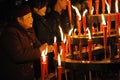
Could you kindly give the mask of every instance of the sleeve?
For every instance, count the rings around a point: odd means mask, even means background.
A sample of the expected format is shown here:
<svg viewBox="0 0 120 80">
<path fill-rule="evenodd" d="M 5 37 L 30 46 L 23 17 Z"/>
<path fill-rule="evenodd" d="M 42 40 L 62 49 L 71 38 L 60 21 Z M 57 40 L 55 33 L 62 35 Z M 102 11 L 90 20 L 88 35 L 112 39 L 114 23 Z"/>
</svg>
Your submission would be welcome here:
<svg viewBox="0 0 120 80">
<path fill-rule="evenodd" d="M 10 30 L 8 31 L 3 35 L 2 40 L 2 44 L 3 48 L 6 53 L 10 58 L 10 59 L 16 63 L 20 63 L 32 61 L 35 59 L 39 58 L 41 54 L 40 53 L 39 48 L 33 48 L 31 45 L 33 44 L 30 44 L 29 40 L 27 38 L 21 37 L 20 36 L 17 32 L 18 31 Z"/>
</svg>

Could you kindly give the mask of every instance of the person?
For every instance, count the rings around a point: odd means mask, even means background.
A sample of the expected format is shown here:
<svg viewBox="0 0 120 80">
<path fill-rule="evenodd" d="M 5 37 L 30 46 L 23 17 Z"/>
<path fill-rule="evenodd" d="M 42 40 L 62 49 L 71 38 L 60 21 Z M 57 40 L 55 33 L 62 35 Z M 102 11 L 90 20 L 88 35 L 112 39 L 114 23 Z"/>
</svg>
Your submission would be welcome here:
<svg viewBox="0 0 120 80">
<path fill-rule="evenodd" d="M 35 31 L 36 35 L 38 39 L 41 43 L 42 44 L 44 44 L 46 42 L 50 45 L 54 44 L 53 43 L 54 37 L 52 33 L 52 29 L 49 25 L 46 18 L 45 17 L 47 9 L 48 0 L 31 0 L 31 6 L 33 19 L 34 19 L 33 23 L 33 27 Z M 48 73 L 52 73 L 55 72 L 54 62 L 53 57 L 54 57 L 54 53 L 52 52 L 48 54 L 48 66 L 49 64 L 48 69 Z M 35 62 L 34 67 L 35 65 L 35 73 L 36 79 L 39 79 L 40 75 L 40 74 L 39 70 L 40 72 L 40 67 L 39 62 L 40 64 L 39 60 L 40 61 L 38 58 Z"/>
<path fill-rule="evenodd" d="M 25 5 L 18 5 L 14 11 L 13 20 L 14 22 L 11 24 L 6 28 L 4 30 L 1 35 L 0 40 L 0 64 L 1 62 L 0 71 L 0 80 L 9 80 L 7 79 L 14 80 L 34 80 L 34 71 L 33 64 L 34 60 L 40 58 L 41 54 L 42 51 L 46 49 L 47 46 L 48 48 L 48 53 L 52 51 L 53 51 L 53 46 L 46 43 L 45 44 L 41 44 L 38 40 L 35 35 L 34 29 L 32 28 L 33 22 L 32 14 L 29 6 Z"/>
<path fill-rule="evenodd" d="M 70 29 L 73 28 L 74 28 L 75 24 L 75 20 L 76 16 L 75 18 L 75 12 L 72 7 L 71 5 L 72 19 L 72 24 L 69 20 L 69 18 L 67 4 L 67 0 L 53 0 L 55 1 L 51 0 L 53 1 L 49 1 L 48 7 L 50 7 L 51 11 L 50 12 L 46 14 L 46 17 L 48 21 L 50 26 L 52 27 L 53 31 L 52 31 L 55 37 L 56 35 L 57 39 L 57 42 L 60 42 L 61 40 L 59 26 L 62 28 L 64 34 L 68 34 Z"/>
</svg>

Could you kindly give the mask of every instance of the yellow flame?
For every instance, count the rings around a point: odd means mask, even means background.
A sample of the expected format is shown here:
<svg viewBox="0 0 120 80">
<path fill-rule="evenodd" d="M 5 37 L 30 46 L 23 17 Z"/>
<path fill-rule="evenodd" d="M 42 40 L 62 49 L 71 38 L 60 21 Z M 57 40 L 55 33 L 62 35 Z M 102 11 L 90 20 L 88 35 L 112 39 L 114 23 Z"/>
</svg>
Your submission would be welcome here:
<svg viewBox="0 0 120 80">
<path fill-rule="evenodd" d="M 43 59 L 43 62 L 47 61 L 46 60 L 45 54 L 45 50 L 43 50 L 41 55 Z"/>
<path fill-rule="evenodd" d="M 91 13 L 92 15 L 94 11 L 94 7 L 92 5 L 92 9 Z"/>
<path fill-rule="evenodd" d="M 63 52 L 62 48 L 60 51 L 60 55 L 62 55 L 62 50 Z"/>
<path fill-rule="evenodd" d="M 63 40 L 64 44 L 66 41 L 66 35 Z"/>
<path fill-rule="evenodd" d="M 48 45 L 45 50 L 45 55 L 47 55 L 48 51 Z"/>
<path fill-rule="evenodd" d="M 79 17 L 79 20 L 81 20 L 81 15 L 77 7 L 76 7 L 72 5 L 72 8 L 75 9 L 76 13 Z"/>
<path fill-rule="evenodd" d="M 73 29 L 72 27 L 69 31 L 68 35 L 69 37 L 72 33 Z"/>
<path fill-rule="evenodd" d="M 115 8 L 117 13 L 119 12 L 118 5 L 118 0 L 116 0 L 115 4 Z"/>
<path fill-rule="evenodd" d="M 56 43 L 57 39 L 55 35 L 54 38 L 54 43 Z"/>
<path fill-rule="evenodd" d="M 61 61 L 60 54 L 58 54 L 58 66 L 61 66 Z"/>
<path fill-rule="evenodd" d="M 87 32 L 88 30 L 88 38 L 91 39 L 91 33 L 88 27 L 86 30 Z"/>
<path fill-rule="evenodd" d="M 78 30 L 75 28 L 74 31 L 74 33 Z"/>
<path fill-rule="evenodd" d="M 63 32 L 61 26 L 60 28 L 60 24 L 59 26 L 61 37 L 61 41 L 63 41 Z"/>
<path fill-rule="evenodd" d="M 108 13 L 110 13 L 110 5 L 108 4 L 106 0 L 105 1 L 105 2 L 107 6 Z"/>
<path fill-rule="evenodd" d="M 119 29 L 119 36 L 120 34 L 120 27 Z"/>
<path fill-rule="evenodd" d="M 105 19 L 103 13 L 102 16 L 102 25 L 106 25 Z"/>
<path fill-rule="evenodd" d="M 83 11 L 83 16 L 85 16 L 85 14 L 86 14 L 88 10 L 86 8 L 84 12 Z"/>
</svg>

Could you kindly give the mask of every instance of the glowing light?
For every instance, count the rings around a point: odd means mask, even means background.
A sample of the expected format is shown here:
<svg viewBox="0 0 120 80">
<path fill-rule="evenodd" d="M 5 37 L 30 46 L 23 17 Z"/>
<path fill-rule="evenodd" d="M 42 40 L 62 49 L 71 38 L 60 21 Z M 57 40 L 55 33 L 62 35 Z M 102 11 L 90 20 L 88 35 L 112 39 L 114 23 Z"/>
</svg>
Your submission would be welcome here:
<svg viewBox="0 0 120 80">
<path fill-rule="evenodd" d="M 43 50 L 41 55 L 43 59 L 43 62 L 47 61 L 46 60 L 45 54 L 45 50 Z"/>
<path fill-rule="evenodd" d="M 105 0 L 106 6 L 107 4 L 107 10 L 109 14 L 110 12 L 110 6 L 107 2 L 106 0 Z"/>
<path fill-rule="evenodd" d="M 81 15 L 77 7 L 76 7 L 72 5 L 72 8 L 75 9 L 76 13 L 79 17 L 79 20 L 81 20 Z"/>
<path fill-rule="evenodd" d="M 69 37 L 72 33 L 73 29 L 72 27 L 69 31 L 68 35 Z"/>
<path fill-rule="evenodd" d="M 55 35 L 54 38 L 54 43 L 56 43 L 57 39 Z"/>
<path fill-rule="evenodd" d="M 86 8 L 84 12 L 83 11 L 83 16 L 85 16 L 85 14 L 86 14 L 88 10 Z"/>
<path fill-rule="evenodd" d="M 61 66 L 61 61 L 60 54 L 58 54 L 58 66 Z"/>
<path fill-rule="evenodd" d="M 94 7 L 92 5 L 92 9 L 91 13 L 92 15 L 94 11 Z"/>
<path fill-rule="evenodd" d="M 103 13 L 101 17 L 102 17 L 102 25 L 106 25 L 105 19 Z"/>
<path fill-rule="evenodd" d="M 91 33 L 88 27 L 86 30 L 87 32 L 88 30 L 88 38 L 91 39 Z"/>
<path fill-rule="evenodd" d="M 118 0 L 116 0 L 115 3 L 115 7 L 117 14 L 119 12 L 118 5 Z"/>
</svg>

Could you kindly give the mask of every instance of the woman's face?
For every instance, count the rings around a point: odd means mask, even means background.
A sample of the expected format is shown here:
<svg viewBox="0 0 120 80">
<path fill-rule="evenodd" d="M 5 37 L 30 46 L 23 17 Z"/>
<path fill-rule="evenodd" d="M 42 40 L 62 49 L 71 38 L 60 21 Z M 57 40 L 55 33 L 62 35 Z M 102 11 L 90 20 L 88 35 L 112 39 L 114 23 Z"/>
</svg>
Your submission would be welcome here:
<svg viewBox="0 0 120 80">
<path fill-rule="evenodd" d="M 18 17 L 17 19 L 20 25 L 26 29 L 30 28 L 31 26 L 32 28 L 33 22 L 32 13 L 31 12 L 27 14 L 22 17 Z"/>
</svg>

